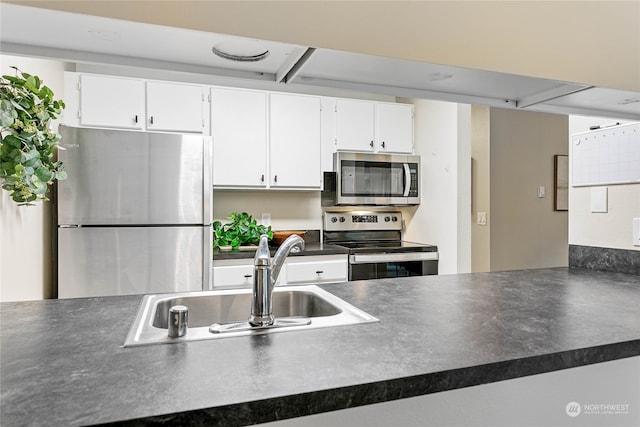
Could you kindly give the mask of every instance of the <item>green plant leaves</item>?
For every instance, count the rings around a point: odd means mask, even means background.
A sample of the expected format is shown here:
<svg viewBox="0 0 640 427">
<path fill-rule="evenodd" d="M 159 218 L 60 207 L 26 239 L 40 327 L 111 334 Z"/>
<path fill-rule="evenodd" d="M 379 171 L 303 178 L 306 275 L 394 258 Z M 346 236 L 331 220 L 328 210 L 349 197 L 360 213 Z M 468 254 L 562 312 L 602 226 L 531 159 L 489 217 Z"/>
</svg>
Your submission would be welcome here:
<svg viewBox="0 0 640 427">
<path fill-rule="evenodd" d="M 66 179 L 67 175 L 61 162 L 55 161 L 54 153 L 61 136 L 49 129 L 50 120 L 57 118 L 65 106 L 63 100 L 53 100 L 54 94 L 49 87 L 42 85 L 42 80 L 37 76 L 22 72 L 15 67 L 10 67 L 16 69 L 16 76 L 3 76 L 0 80 L 0 177 L 3 189 L 11 192 L 12 199 L 21 204 L 28 204 L 33 201 L 46 201 L 48 188 L 54 181 Z"/>
<path fill-rule="evenodd" d="M 219 221 L 215 221 L 212 225 L 214 237 L 213 243 L 213 247 L 228 246 L 235 248 L 244 245 L 253 245 L 258 243 L 261 235 L 266 233 L 269 239 L 273 238 L 273 233 L 270 226 L 259 225 L 253 217 L 245 212 L 239 213 L 233 211 L 228 218 L 231 222 L 223 224 Z"/>
</svg>

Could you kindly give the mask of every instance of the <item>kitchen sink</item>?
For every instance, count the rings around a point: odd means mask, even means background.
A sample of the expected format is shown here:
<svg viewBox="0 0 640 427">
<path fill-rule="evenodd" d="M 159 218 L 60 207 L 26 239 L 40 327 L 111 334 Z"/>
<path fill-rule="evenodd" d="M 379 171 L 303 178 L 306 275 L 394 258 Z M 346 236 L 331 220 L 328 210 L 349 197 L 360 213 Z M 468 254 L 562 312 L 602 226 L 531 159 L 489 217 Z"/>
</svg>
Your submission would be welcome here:
<svg viewBox="0 0 640 427">
<path fill-rule="evenodd" d="M 251 309 L 252 289 L 192 292 L 145 295 L 142 301 L 135 320 L 125 340 L 124 347 L 152 344 L 170 343 L 221 338 L 286 331 L 300 331 L 309 329 L 340 326 L 374 322 L 379 320 L 330 293 L 314 285 L 276 287 L 273 292 L 273 313 L 277 320 L 307 318 L 308 324 L 290 326 L 279 322 L 278 327 L 232 328 L 226 333 L 212 333 L 209 327 L 214 324 L 223 325 L 244 323 L 248 319 Z M 186 306 L 188 310 L 188 329 L 185 336 L 171 339 L 168 335 L 169 309 L 174 306 Z"/>
</svg>

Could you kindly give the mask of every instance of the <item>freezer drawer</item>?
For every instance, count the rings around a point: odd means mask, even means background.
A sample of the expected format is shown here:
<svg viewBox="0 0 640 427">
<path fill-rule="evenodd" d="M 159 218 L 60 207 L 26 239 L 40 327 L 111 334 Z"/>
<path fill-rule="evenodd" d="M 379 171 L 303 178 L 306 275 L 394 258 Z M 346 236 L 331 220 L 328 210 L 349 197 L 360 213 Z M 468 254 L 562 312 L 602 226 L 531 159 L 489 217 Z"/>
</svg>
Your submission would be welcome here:
<svg viewBox="0 0 640 427">
<path fill-rule="evenodd" d="M 104 227 L 58 228 L 58 298 L 66 298 L 187 291 L 196 291 L 209 288 L 210 264 L 210 227 Z"/>
</svg>

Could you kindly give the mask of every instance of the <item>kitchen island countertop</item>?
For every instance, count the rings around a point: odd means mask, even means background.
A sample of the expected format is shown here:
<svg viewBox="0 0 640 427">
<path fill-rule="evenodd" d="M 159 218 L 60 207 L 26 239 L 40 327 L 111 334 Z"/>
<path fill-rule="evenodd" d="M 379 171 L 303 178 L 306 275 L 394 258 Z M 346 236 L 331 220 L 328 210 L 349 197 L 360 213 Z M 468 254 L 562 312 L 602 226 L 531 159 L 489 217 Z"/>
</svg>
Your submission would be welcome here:
<svg viewBox="0 0 640 427">
<path fill-rule="evenodd" d="M 387 279 L 324 285 L 320 286 L 381 320 L 377 323 L 180 343 L 126 348 L 121 347 L 139 306 L 142 296 L 130 296 L 1 303 L 0 355 L 1 425 L 84 425 L 126 422 L 214 425 L 242 425 L 294 417 L 437 392 L 640 355 L 640 276 L 562 268 L 545 269 Z"/>
</svg>

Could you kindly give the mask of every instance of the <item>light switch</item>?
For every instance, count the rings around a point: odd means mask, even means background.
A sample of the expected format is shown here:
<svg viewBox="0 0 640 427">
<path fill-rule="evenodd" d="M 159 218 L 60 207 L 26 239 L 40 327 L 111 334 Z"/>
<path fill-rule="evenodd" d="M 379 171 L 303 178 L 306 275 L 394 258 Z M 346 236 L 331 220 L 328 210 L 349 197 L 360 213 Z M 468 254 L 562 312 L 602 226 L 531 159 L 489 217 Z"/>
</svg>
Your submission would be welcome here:
<svg viewBox="0 0 640 427">
<path fill-rule="evenodd" d="M 544 198 L 545 196 L 545 187 L 543 186 L 539 186 L 537 190 L 537 194 L 538 198 Z"/>
<path fill-rule="evenodd" d="M 640 218 L 633 218 L 633 240 L 632 244 L 635 246 L 640 246 Z"/>
<path fill-rule="evenodd" d="M 478 212 L 477 215 L 477 224 L 480 225 L 486 225 L 487 223 L 487 213 L 485 212 Z"/>
<path fill-rule="evenodd" d="M 591 200 L 590 204 L 592 213 L 608 213 L 607 187 L 591 187 Z"/>
</svg>

